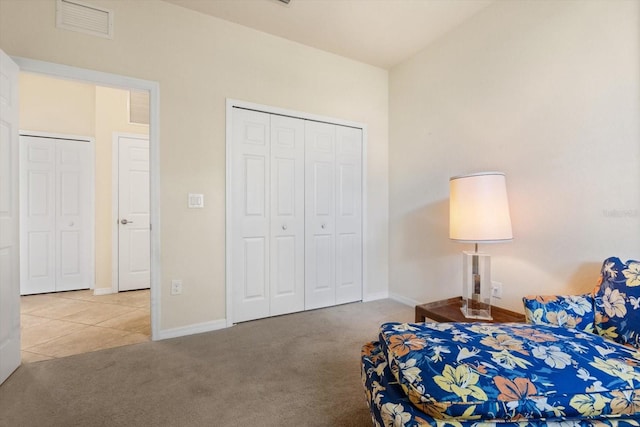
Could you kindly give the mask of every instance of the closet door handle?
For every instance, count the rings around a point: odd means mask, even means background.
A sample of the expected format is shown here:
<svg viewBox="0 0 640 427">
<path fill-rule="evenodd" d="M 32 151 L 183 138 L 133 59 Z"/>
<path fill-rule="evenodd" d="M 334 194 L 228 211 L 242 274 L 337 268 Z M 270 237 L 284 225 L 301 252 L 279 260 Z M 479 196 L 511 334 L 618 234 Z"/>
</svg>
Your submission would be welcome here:
<svg viewBox="0 0 640 427">
<path fill-rule="evenodd" d="M 134 222 L 132 221 L 128 221 L 127 219 L 123 219 L 119 222 L 124 225 L 128 224 L 132 224 Z"/>
<path fill-rule="evenodd" d="M 321 228 L 324 229 L 326 228 L 326 224 L 322 223 L 324 224 L 321 224 Z"/>
<path fill-rule="evenodd" d="M 282 225 L 282 230 L 287 230 L 287 225 L 285 224 Z"/>
</svg>

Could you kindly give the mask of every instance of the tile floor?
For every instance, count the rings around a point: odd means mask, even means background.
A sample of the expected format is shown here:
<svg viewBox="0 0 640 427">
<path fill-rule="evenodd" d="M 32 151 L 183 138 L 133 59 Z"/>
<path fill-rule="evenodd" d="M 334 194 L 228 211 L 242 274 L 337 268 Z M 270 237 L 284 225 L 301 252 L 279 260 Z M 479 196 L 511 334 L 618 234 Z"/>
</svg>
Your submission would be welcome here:
<svg viewBox="0 0 640 427">
<path fill-rule="evenodd" d="M 150 295 L 149 290 L 132 291 L 98 296 L 94 295 L 92 289 L 67 292 L 22 296 L 21 301 L 22 362 L 27 363 L 138 343 L 150 340 Z"/>
</svg>

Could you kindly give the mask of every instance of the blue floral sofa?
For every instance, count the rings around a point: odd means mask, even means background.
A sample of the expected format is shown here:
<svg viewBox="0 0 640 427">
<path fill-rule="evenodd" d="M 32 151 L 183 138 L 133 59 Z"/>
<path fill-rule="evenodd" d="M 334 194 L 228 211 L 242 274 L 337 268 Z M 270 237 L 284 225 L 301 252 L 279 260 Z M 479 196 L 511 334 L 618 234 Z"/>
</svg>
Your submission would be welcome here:
<svg viewBox="0 0 640 427">
<path fill-rule="evenodd" d="M 381 326 L 378 340 L 364 345 L 361 354 L 362 379 L 374 426 L 454 426 L 458 427 L 515 426 L 640 426 L 640 262 L 608 258 L 603 264 L 600 283 L 592 294 L 578 296 L 524 297 L 526 316 L 530 323 L 523 324 L 457 323 L 386 323 Z"/>
</svg>

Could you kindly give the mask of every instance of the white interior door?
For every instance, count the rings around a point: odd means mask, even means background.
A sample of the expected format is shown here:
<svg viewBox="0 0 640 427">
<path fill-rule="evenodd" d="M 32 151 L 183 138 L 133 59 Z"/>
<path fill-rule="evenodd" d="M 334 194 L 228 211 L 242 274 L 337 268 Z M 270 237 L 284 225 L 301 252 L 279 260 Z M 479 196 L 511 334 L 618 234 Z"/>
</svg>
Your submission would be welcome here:
<svg viewBox="0 0 640 427">
<path fill-rule="evenodd" d="M 18 148 L 18 79 L 19 67 L 0 49 L 0 383 L 4 382 L 20 364 L 20 297 L 19 226 Z"/>
<path fill-rule="evenodd" d="M 270 187 L 268 184 L 270 175 L 270 114 L 234 108 L 232 124 L 233 146 L 231 162 L 232 190 L 232 207 L 234 214 L 230 220 L 232 229 L 231 254 L 231 278 L 233 285 L 233 321 L 238 322 L 270 316 L 270 302 L 269 225 Z"/>
<path fill-rule="evenodd" d="M 145 289 L 150 287 L 150 210 L 149 161 L 149 145 L 147 136 L 136 137 L 120 135 L 117 137 L 118 153 L 118 291 Z"/>
<path fill-rule="evenodd" d="M 307 121 L 305 125 L 305 277 L 305 309 L 312 309 L 334 305 L 336 301 L 335 286 L 335 158 L 336 126 L 324 123 Z"/>
<path fill-rule="evenodd" d="M 336 304 L 340 304 L 362 300 L 362 130 L 343 126 L 336 126 L 336 133 L 336 276 Z"/>
<path fill-rule="evenodd" d="M 304 310 L 304 169 L 304 120 L 284 116 L 270 115 L 271 168 L 270 250 L 270 316 L 279 315 Z"/>
<path fill-rule="evenodd" d="M 94 268 L 93 246 L 94 226 L 94 162 L 92 141 L 65 139 L 46 136 L 21 135 L 20 140 L 20 155 L 21 259 L 21 295 L 93 288 Z"/>
</svg>

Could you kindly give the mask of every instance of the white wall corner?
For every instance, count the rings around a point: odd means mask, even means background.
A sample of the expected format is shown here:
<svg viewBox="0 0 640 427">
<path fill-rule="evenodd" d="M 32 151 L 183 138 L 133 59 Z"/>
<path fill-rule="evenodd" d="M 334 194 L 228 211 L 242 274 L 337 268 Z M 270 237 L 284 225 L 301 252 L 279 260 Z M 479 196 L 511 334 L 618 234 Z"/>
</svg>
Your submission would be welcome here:
<svg viewBox="0 0 640 427">
<path fill-rule="evenodd" d="M 94 290 L 94 294 L 95 296 L 106 295 L 115 293 L 112 288 L 95 288 Z"/>
<path fill-rule="evenodd" d="M 160 330 L 157 335 L 152 339 L 155 341 L 202 333 L 223 329 L 228 327 L 226 319 L 219 319 L 213 321 L 198 323 L 182 327 Z"/>
<path fill-rule="evenodd" d="M 389 293 L 389 298 L 395 301 L 403 304 L 409 306 L 414 307 L 417 305 L 422 304 L 425 302 L 420 302 L 402 295 L 394 293 Z"/>
<path fill-rule="evenodd" d="M 363 302 L 366 302 L 389 298 L 389 294 L 388 291 L 384 291 L 380 292 L 374 293 L 369 293 L 365 294 L 363 298 Z"/>
</svg>

